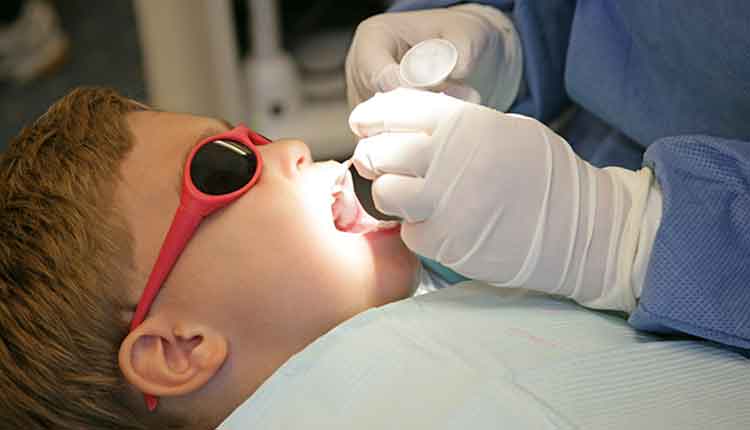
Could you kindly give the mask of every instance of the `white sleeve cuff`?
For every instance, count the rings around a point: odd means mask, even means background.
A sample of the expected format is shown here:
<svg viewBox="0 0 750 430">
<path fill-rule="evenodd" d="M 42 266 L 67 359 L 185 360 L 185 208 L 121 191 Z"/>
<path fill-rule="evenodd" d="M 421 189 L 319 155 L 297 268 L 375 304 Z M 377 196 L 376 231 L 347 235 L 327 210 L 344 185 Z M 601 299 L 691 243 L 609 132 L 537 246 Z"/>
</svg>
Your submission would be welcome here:
<svg viewBox="0 0 750 430">
<path fill-rule="evenodd" d="M 650 168 L 643 168 L 635 173 L 624 169 L 612 169 L 614 179 L 624 188 L 625 192 L 629 194 L 631 206 L 625 217 L 616 255 L 615 277 L 613 283 L 605 288 L 608 292 L 603 296 L 609 298 L 610 303 L 605 308 L 620 310 L 630 313 L 634 311 L 640 296 L 653 243 L 661 218 L 661 191 Z"/>
<path fill-rule="evenodd" d="M 631 285 L 636 299 L 640 298 L 653 246 L 657 232 L 659 228 L 662 215 L 662 206 L 663 200 L 661 187 L 652 172 L 651 177 L 651 184 L 649 188 L 645 212 L 642 218 L 639 238 L 637 248 L 635 254 L 631 276 Z M 651 172 L 651 168 L 644 168 L 644 170 Z"/>
</svg>

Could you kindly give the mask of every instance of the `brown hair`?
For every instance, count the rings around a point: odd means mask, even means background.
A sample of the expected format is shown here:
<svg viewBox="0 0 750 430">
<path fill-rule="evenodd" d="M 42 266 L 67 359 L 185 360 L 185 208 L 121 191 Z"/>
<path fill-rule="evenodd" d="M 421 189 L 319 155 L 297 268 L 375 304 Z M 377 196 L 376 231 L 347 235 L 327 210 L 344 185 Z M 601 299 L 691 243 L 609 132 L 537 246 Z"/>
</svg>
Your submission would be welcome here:
<svg viewBox="0 0 750 430">
<path fill-rule="evenodd" d="M 132 146 L 132 137 L 125 121 L 125 113 L 143 109 L 142 105 L 104 88 L 78 88 L 57 102 L 33 124 L 20 132 L 0 159 L 0 413 L 5 427 L 23 429 L 140 429 L 145 427 L 127 405 L 127 387 L 116 363 L 119 346 L 127 331 L 125 294 L 132 265 L 132 242 L 125 223 L 114 209 L 113 197 L 120 163 Z"/>
</svg>

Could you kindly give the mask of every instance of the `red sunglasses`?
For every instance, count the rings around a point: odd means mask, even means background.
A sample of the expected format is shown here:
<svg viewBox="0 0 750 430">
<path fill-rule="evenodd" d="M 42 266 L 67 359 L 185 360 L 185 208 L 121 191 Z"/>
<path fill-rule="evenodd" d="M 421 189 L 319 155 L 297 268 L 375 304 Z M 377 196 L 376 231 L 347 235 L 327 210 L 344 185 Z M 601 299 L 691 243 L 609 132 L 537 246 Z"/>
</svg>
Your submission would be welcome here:
<svg viewBox="0 0 750 430">
<path fill-rule="evenodd" d="M 262 170 L 263 160 L 256 146 L 268 144 L 270 140 L 241 124 L 228 132 L 206 138 L 195 146 L 186 161 L 180 203 L 159 253 L 137 306 L 130 325 L 130 331 L 136 329 L 144 320 L 152 304 L 179 256 L 203 219 L 215 211 L 236 200 L 250 189 L 258 180 Z M 159 399 L 149 394 L 144 394 L 148 410 L 153 411 L 156 407 Z"/>
</svg>

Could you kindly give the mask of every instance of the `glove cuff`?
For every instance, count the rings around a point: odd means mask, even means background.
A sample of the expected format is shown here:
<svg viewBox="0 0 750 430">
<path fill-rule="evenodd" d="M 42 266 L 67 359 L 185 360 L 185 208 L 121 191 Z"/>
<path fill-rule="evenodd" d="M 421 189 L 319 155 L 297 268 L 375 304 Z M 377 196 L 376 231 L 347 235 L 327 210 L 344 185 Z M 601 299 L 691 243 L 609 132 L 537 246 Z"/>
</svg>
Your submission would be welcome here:
<svg viewBox="0 0 750 430">
<path fill-rule="evenodd" d="M 636 172 L 621 168 L 612 167 L 601 170 L 610 177 L 614 188 L 612 193 L 614 213 L 606 251 L 609 257 L 602 281 L 601 290 L 598 296 L 592 299 L 578 301 L 583 305 L 594 308 L 623 311 L 629 313 L 635 309 L 643 281 L 643 276 L 640 272 L 645 270 L 653 241 L 653 235 L 641 233 L 649 232 L 660 217 L 660 202 L 658 190 L 651 190 L 655 179 L 650 168 L 644 168 Z M 605 222 L 610 220 L 599 220 Z"/>
<path fill-rule="evenodd" d="M 520 285 L 566 296 L 588 307 L 632 312 L 636 306 L 655 235 L 661 216 L 661 196 L 650 168 L 635 171 L 614 167 L 599 169 L 580 159 L 564 140 L 548 132 L 551 165 L 546 172 L 551 188 L 546 194 L 541 217 L 537 227 L 524 269 L 509 284 Z"/>
</svg>

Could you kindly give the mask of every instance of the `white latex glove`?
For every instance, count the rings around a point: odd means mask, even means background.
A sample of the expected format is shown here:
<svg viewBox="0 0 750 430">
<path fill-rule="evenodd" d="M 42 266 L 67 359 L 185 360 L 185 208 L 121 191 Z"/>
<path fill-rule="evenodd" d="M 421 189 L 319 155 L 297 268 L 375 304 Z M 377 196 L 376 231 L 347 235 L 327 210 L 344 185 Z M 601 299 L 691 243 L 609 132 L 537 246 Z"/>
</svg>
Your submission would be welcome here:
<svg viewBox="0 0 750 430">
<path fill-rule="evenodd" d="M 362 22 L 358 27 L 346 60 L 347 89 L 350 106 L 355 106 L 378 92 L 385 92 L 405 85 L 400 78 L 398 64 L 405 52 L 418 43 L 428 39 L 439 38 L 447 39 L 458 49 L 458 62 L 444 91 L 453 95 L 467 94 L 469 85 L 484 97 L 482 103 L 502 111 L 507 109 L 515 99 L 520 85 L 522 70 L 522 59 L 520 42 L 512 22 L 500 11 L 493 7 L 475 4 L 463 4 L 446 8 L 376 15 Z"/>
<path fill-rule="evenodd" d="M 566 141 L 540 122 L 520 115 L 504 114 L 441 94 L 405 89 L 379 94 L 356 107 L 350 117 L 350 127 L 361 139 L 355 151 L 354 164 L 361 175 L 373 180 L 373 199 L 379 211 L 403 218 L 402 237 L 408 247 L 419 254 L 435 260 L 465 276 L 499 286 L 522 287 L 563 295 L 591 307 L 632 311 L 639 296 L 647 261 L 661 215 L 661 195 L 650 169 L 646 168 L 634 172 L 620 168 L 595 168 L 575 155 Z"/>
</svg>

